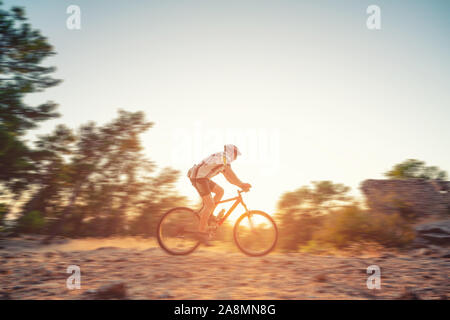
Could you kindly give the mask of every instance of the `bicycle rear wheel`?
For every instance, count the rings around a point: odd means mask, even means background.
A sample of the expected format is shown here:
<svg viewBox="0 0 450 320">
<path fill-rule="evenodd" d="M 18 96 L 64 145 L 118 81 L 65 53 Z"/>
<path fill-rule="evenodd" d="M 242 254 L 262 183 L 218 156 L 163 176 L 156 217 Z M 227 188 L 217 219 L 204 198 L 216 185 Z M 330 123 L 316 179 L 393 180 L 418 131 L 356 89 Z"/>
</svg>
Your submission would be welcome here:
<svg viewBox="0 0 450 320">
<path fill-rule="evenodd" d="M 235 224 L 233 233 L 235 242 L 238 248 L 244 253 L 250 256 L 262 256 L 267 254 L 275 248 L 278 237 L 278 231 L 275 222 L 270 215 L 261 211 L 249 211 L 238 218 Z"/>
<path fill-rule="evenodd" d="M 157 228 L 157 237 L 160 247 L 170 254 L 175 255 L 186 255 L 191 253 L 198 247 L 200 243 L 195 236 L 198 230 L 199 218 L 198 214 L 191 209 L 184 207 L 178 207 L 170 210 L 162 216 Z"/>
</svg>

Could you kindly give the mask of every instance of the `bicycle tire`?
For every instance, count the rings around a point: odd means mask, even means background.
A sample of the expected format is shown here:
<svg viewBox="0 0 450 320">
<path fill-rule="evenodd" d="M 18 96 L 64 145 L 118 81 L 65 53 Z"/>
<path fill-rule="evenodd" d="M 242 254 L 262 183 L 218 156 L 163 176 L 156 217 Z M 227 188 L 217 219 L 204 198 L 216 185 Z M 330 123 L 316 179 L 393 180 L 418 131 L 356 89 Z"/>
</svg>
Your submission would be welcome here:
<svg viewBox="0 0 450 320">
<path fill-rule="evenodd" d="M 164 214 L 161 218 L 158 224 L 157 229 L 157 239 L 160 246 L 164 251 L 172 255 L 187 255 L 191 253 L 197 249 L 200 244 L 200 241 L 197 241 L 197 242 L 193 247 L 188 250 L 180 252 L 175 251 L 169 248 L 164 242 L 164 240 L 162 234 L 162 225 L 166 218 L 170 215 L 175 211 L 185 211 L 190 213 L 198 219 L 200 219 L 198 213 L 191 209 L 186 207 L 178 207 L 171 209 Z"/>
<path fill-rule="evenodd" d="M 233 231 L 233 235 L 234 241 L 239 250 L 245 254 L 249 256 L 253 256 L 254 257 L 267 255 L 269 253 L 274 249 L 278 241 L 278 229 L 276 224 L 272 217 L 266 213 L 262 211 L 256 210 L 252 210 L 245 213 L 238 218 L 235 223 Z M 243 219 L 250 215 L 259 215 L 263 217 L 268 220 L 273 227 L 274 235 L 274 239 L 273 243 L 271 243 L 269 247 L 261 252 L 257 253 L 251 251 L 245 248 L 238 238 L 238 229 Z"/>
</svg>

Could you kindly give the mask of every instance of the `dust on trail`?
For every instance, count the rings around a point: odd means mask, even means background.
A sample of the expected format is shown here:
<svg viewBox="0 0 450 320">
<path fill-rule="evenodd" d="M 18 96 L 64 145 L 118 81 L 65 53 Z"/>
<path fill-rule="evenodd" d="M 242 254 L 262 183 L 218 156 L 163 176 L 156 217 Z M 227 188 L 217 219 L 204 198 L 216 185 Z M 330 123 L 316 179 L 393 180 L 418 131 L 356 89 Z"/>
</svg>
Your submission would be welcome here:
<svg viewBox="0 0 450 320">
<path fill-rule="evenodd" d="M 391 299 L 399 297 L 406 287 L 412 288 L 421 299 L 439 299 L 448 297 L 450 293 L 449 277 L 450 259 L 444 254 L 423 255 L 416 253 L 405 255 L 383 254 L 371 257 L 347 257 L 323 256 L 300 253 L 275 253 L 259 258 L 247 257 L 231 246 L 218 245 L 211 248 L 201 248 L 189 256 L 170 256 L 160 249 L 155 240 L 135 238 L 91 239 L 70 240 L 46 246 L 40 245 L 38 237 L 27 237 L 0 241 L 0 296 L 15 299 L 93 299 L 90 293 L 107 284 L 119 281 L 126 285 L 126 299 Z M 381 290 L 369 290 L 366 285 L 368 275 L 366 271 L 367 267 L 375 264 L 381 267 Z M 68 265 L 78 265 L 81 269 L 81 289 L 70 290 L 65 287 L 68 276 L 66 272 Z"/>
<path fill-rule="evenodd" d="M 92 238 L 76 239 L 68 241 L 63 241 L 59 244 L 53 244 L 46 246 L 40 246 L 38 250 L 52 251 L 50 250 L 71 251 L 79 251 L 94 250 L 100 248 L 108 247 L 123 248 L 130 248 L 134 249 L 143 250 L 151 248 L 156 246 L 156 239 L 149 239 L 133 237 L 125 237 L 123 238 L 110 238 L 104 239 Z"/>
</svg>

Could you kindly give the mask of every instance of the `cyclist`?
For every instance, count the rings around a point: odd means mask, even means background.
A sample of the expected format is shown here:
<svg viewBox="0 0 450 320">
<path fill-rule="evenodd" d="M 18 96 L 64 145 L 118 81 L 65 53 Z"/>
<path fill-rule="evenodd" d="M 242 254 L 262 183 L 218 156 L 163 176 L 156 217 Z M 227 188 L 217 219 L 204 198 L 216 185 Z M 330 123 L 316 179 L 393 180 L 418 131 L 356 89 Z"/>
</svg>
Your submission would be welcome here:
<svg viewBox="0 0 450 320">
<path fill-rule="evenodd" d="M 199 213 L 200 217 L 199 230 L 198 238 L 206 245 L 210 245 L 207 240 L 208 234 L 205 232 L 208 220 L 216 205 L 221 199 L 224 193 L 224 189 L 209 179 L 220 173 L 222 173 L 228 182 L 239 187 L 245 191 L 247 191 L 251 188 L 250 184 L 241 182 L 231 168 L 231 162 L 236 160 L 237 156 L 241 154 L 239 150 L 235 145 L 229 144 L 224 146 L 224 151 L 212 154 L 200 163 L 192 167 L 188 172 L 188 176 L 191 182 L 201 197 L 203 202 L 203 206 Z M 211 193 L 214 193 L 214 199 L 211 194 Z"/>
</svg>

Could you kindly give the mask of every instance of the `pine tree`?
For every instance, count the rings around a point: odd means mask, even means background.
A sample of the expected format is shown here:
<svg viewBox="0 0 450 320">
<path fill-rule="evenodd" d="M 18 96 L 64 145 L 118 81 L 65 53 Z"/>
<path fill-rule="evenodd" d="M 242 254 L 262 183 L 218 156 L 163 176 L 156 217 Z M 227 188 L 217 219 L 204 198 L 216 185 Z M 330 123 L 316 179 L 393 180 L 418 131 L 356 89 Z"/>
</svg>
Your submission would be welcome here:
<svg viewBox="0 0 450 320">
<path fill-rule="evenodd" d="M 24 141 L 24 136 L 28 130 L 36 128 L 39 122 L 59 116 L 55 111 L 57 106 L 54 102 L 48 102 L 35 106 L 27 105 L 24 101 L 25 95 L 32 93 L 39 92 L 56 85 L 61 81 L 52 78 L 50 74 L 55 71 L 55 67 L 46 67 L 41 64 L 44 59 L 55 54 L 53 48 L 39 31 L 33 29 L 28 22 L 23 8 L 13 7 L 8 11 L 3 9 L 0 0 L 0 182 L 3 190 L 8 190 L 16 194 L 23 190 L 34 176 L 33 172 L 36 168 L 33 162 L 34 152 Z"/>
</svg>

